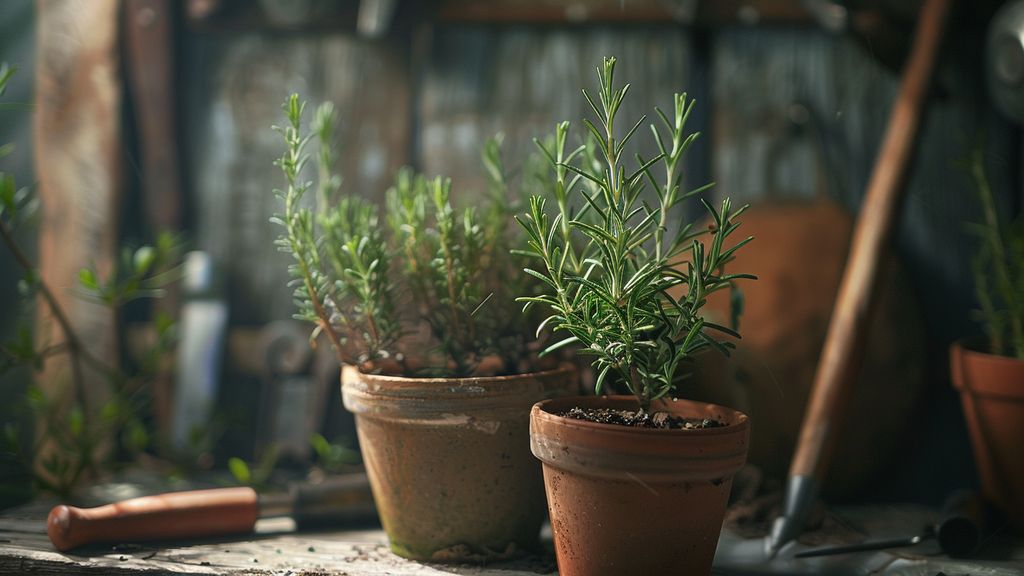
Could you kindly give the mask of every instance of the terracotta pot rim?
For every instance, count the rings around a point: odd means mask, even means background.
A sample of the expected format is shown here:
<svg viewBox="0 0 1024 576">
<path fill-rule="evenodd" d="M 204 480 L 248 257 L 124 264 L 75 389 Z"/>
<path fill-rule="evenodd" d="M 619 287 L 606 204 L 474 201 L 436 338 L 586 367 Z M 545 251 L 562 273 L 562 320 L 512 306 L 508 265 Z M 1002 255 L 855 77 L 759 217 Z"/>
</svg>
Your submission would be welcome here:
<svg viewBox="0 0 1024 576">
<path fill-rule="evenodd" d="M 415 378 L 357 373 L 352 377 L 342 379 L 342 397 L 344 405 L 350 412 L 366 416 L 412 420 L 448 421 L 454 425 L 471 421 L 476 422 L 497 418 L 525 418 L 534 403 L 564 393 L 574 384 L 575 365 L 566 363 L 555 369 L 510 376 L 455 378 Z"/>
<path fill-rule="evenodd" d="M 638 428 L 573 419 L 552 413 L 552 409 L 560 410 L 575 406 L 590 407 L 636 405 L 632 396 L 591 397 L 580 396 L 552 399 L 535 404 L 531 412 L 530 430 L 531 452 L 546 465 L 580 475 L 630 481 L 641 478 L 646 482 L 666 482 L 718 480 L 732 476 L 746 461 L 749 437 L 749 419 L 742 412 L 712 404 L 683 400 L 669 403 L 670 412 L 687 417 L 715 416 L 732 422 L 726 426 L 702 429 L 666 429 Z"/>
<path fill-rule="evenodd" d="M 979 358 L 984 358 L 984 361 L 999 364 L 1004 364 L 1008 366 L 1014 365 L 1024 367 L 1024 361 L 1015 357 L 998 354 L 994 354 L 980 349 L 985 343 L 983 339 L 977 338 L 967 338 L 953 342 L 951 347 L 955 349 L 959 348 L 966 355 Z"/>
<path fill-rule="evenodd" d="M 721 427 L 692 429 L 665 429 L 632 427 L 615 424 L 600 423 L 570 418 L 553 413 L 549 409 L 552 404 L 578 402 L 588 404 L 607 399 L 613 401 L 634 401 L 632 396 L 618 395 L 604 395 L 600 396 L 570 396 L 548 399 L 535 404 L 537 418 L 552 422 L 557 422 L 563 426 L 597 432 L 624 433 L 629 435 L 670 436 L 685 436 L 689 437 L 714 436 L 734 434 L 738 428 L 749 427 L 749 416 L 737 410 L 714 404 L 676 398 L 663 402 L 668 403 L 682 402 L 715 408 L 735 417 L 736 421 Z"/>
<path fill-rule="evenodd" d="M 414 385 L 421 385 L 425 387 L 435 387 L 446 384 L 452 385 L 511 383 L 520 380 L 529 380 L 541 377 L 550 377 L 563 373 L 568 374 L 575 370 L 575 365 L 565 362 L 555 368 L 509 375 L 454 377 L 416 377 L 369 373 L 358 370 L 359 374 L 362 378 L 395 384 Z"/>
<path fill-rule="evenodd" d="M 950 348 L 950 359 L 951 377 L 954 387 L 963 394 L 968 393 L 981 397 L 996 398 L 1017 402 L 1024 401 L 1024 361 L 1013 357 L 993 354 L 979 350 L 974 347 L 984 342 L 977 339 L 967 339 L 954 342 Z M 968 377 L 969 372 L 975 375 Z"/>
</svg>

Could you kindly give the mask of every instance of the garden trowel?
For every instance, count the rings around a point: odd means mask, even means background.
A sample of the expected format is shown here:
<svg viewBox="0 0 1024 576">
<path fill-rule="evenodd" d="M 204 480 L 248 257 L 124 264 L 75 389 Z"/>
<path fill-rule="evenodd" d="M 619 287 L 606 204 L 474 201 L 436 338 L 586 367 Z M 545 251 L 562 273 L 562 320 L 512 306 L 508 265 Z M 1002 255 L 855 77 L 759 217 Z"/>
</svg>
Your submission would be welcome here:
<svg viewBox="0 0 1024 576">
<path fill-rule="evenodd" d="M 98 542 L 130 542 L 197 538 L 251 533 L 260 518 L 291 516 L 299 528 L 311 525 L 344 525 L 363 524 L 376 521 L 376 514 L 366 474 L 337 476 L 317 484 L 294 483 L 286 493 L 259 494 L 251 487 L 241 487 L 175 492 L 129 499 L 93 508 L 79 508 L 60 504 L 52 509 L 47 520 L 47 534 L 57 550 L 63 551 Z"/>
</svg>

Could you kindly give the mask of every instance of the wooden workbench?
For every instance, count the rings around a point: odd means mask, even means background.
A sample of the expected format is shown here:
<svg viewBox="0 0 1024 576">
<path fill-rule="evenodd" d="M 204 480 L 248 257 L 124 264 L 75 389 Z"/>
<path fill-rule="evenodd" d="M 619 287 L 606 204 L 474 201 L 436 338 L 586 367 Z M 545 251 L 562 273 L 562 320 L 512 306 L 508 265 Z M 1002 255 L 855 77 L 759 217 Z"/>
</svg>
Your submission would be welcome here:
<svg viewBox="0 0 1024 576">
<path fill-rule="evenodd" d="M 389 551 L 383 531 L 376 529 L 297 533 L 291 520 L 281 518 L 258 521 L 256 533 L 234 538 L 207 539 L 189 542 L 163 542 L 152 544 L 86 547 L 70 553 L 56 552 L 45 534 L 45 520 L 50 504 L 32 504 L 0 514 L 0 574 L 99 574 L 115 576 L 124 575 L 229 575 L 350 576 L 405 575 L 428 576 L 455 575 L 492 576 L 531 576 L 554 573 L 556 569 L 553 556 L 530 557 L 511 562 L 486 566 L 422 564 L 402 559 Z"/>
<path fill-rule="evenodd" d="M 425 564 L 402 559 L 389 552 L 383 532 L 377 529 L 296 533 L 291 519 L 260 520 L 255 533 L 241 537 L 135 545 L 95 546 L 68 553 L 56 552 L 45 535 L 45 518 L 51 503 L 36 503 L 0 513 L 0 574 L 36 574 L 173 575 L 403 576 L 530 576 L 557 573 L 554 558 L 550 555 L 525 558 L 516 561 L 485 566 Z M 727 531 L 722 536 L 714 574 L 723 576 L 759 574 L 800 574 L 920 576 L 948 575 L 997 576 L 1024 576 L 1024 543 L 1007 538 L 976 560 L 953 560 L 924 544 L 918 548 L 808 560 L 783 559 L 770 565 L 756 561 L 756 550 L 763 543 L 759 540 L 745 540 Z M 854 509 L 843 513 L 852 523 L 866 528 L 874 536 L 905 534 L 929 513 L 927 508 L 886 506 Z"/>
</svg>

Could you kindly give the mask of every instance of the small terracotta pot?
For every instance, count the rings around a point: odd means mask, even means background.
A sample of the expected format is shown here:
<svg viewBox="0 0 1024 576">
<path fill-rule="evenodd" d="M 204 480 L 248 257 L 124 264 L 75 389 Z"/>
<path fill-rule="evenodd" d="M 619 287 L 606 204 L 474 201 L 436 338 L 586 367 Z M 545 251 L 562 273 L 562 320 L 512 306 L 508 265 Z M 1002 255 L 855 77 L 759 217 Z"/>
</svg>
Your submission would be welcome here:
<svg viewBox="0 0 1024 576">
<path fill-rule="evenodd" d="M 355 414 L 358 439 L 379 515 L 393 551 L 403 557 L 420 560 L 453 561 L 498 559 L 536 548 L 545 507 L 540 466 L 529 452 L 528 431 L 530 405 L 565 392 L 575 381 L 575 368 L 566 366 L 556 370 L 516 376 L 466 378 L 413 378 L 360 374 L 356 371 L 343 371 L 342 393 L 345 407 Z"/>
<path fill-rule="evenodd" d="M 1024 534 L 1024 361 L 1008 357 L 994 355 L 979 351 L 968 343 L 958 342 L 951 346 L 951 374 L 955 388 L 959 390 L 968 426 L 974 455 L 980 478 L 984 497 L 1002 511 L 1018 532 Z"/>
<path fill-rule="evenodd" d="M 592 576 L 633 574 L 698 575 L 710 573 L 733 476 L 745 463 L 748 448 L 749 424 L 746 414 L 716 405 L 681 400 L 656 403 L 651 409 L 689 418 L 711 418 L 727 423 L 726 427 L 692 430 L 667 430 L 636 428 L 571 419 L 557 415 L 577 406 L 584 408 L 636 409 L 636 400 L 628 396 L 607 397 L 571 397 L 540 402 L 532 408 L 530 430 L 532 451 L 543 463 L 545 484 L 560 576 Z"/>
</svg>

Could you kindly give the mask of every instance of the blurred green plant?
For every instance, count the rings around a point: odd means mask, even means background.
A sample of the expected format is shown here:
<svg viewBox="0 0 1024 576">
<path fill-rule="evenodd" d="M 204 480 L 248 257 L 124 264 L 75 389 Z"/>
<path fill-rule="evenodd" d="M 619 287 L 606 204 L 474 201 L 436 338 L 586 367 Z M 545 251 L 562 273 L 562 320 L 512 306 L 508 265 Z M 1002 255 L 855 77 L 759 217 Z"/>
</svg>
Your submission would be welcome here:
<svg viewBox="0 0 1024 576">
<path fill-rule="evenodd" d="M 1024 360 L 1024 217 L 1008 225 L 1000 218 L 987 174 L 983 147 L 976 146 L 966 164 L 975 185 L 975 189 L 982 209 L 983 221 L 969 225 L 969 230 L 979 238 L 980 243 L 972 264 L 976 295 L 981 306 L 979 318 L 987 335 L 989 350 L 992 354 L 1009 356 Z"/>
<path fill-rule="evenodd" d="M 537 346 L 531 346 L 538 320 L 506 313 L 515 295 L 537 289 L 537 280 L 520 273 L 509 249 L 520 246 L 524 236 L 508 223 L 523 204 L 526 189 L 540 181 L 535 172 L 525 172 L 521 187 L 510 189 L 501 157 L 501 136 L 488 140 L 481 154 L 489 187 L 483 201 L 459 211 L 453 205 L 451 179 L 441 177 L 428 178 L 408 168 L 400 169 L 385 198 L 386 223 L 376 205 L 359 197 L 339 193 L 340 179 L 333 173 L 333 106 L 324 103 L 315 113 L 311 134 L 303 134 L 302 119 L 306 104 L 294 94 L 282 105 L 288 124 L 274 129 L 283 135 L 286 150 L 277 162 L 285 177 L 285 190 L 275 190 L 285 210 L 271 219 L 284 230 L 276 245 L 294 257 L 290 270 L 299 317 L 316 325 L 311 341 L 323 332 L 337 351 L 339 361 L 375 371 L 463 376 L 482 373 L 517 373 L 530 370 L 536 362 Z M 299 178 L 308 159 L 305 148 L 314 137 L 318 143 L 318 184 L 315 210 L 302 200 L 313 184 Z M 424 345 L 421 326 L 429 333 L 429 344 Z M 540 165 L 535 162 L 526 166 L 533 170 Z"/>
<path fill-rule="evenodd" d="M 348 446 L 342 439 L 337 439 L 333 443 L 320 434 L 315 434 L 309 439 L 315 455 L 314 465 L 327 473 L 337 473 L 352 465 L 360 462 L 360 455 L 358 451 Z"/>
<path fill-rule="evenodd" d="M 579 354 L 594 356 L 597 393 L 601 393 L 609 376 L 616 377 L 634 395 L 641 410 L 648 413 L 652 401 L 664 397 L 675 388 L 677 366 L 703 348 L 715 348 L 728 355 L 733 343 L 716 339 L 715 332 L 739 338 L 735 330 L 709 322 L 701 313 L 709 295 L 743 279 L 755 279 L 750 274 L 725 274 L 724 267 L 752 237 L 725 246 L 740 224 L 736 220 L 746 207 L 734 211 L 726 198 L 717 210 L 701 198 L 712 221 L 708 229 L 695 229 L 693 221 L 684 224 L 675 234 L 667 234 L 671 211 L 681 202 L 708 189 L 711 183 L 683 193 L 681 186 L 683 156 L 699 134 L 686 132 L 685 124 L 695 103 L 684 94 L 675 94 L 672 117 L 655 108 L 664 126 L 650 125 L 659 154 L 647 161 L 638 155 L 634 167 L 627 168 L 624 156 L 625 147 L 647 118 L 643 116 L 618 138 L 615 121 L 630 85 L 614 85 L 615 58 L 606 58 L 598 69 L 599 90 L 596 98 L 584 89 L 583 93 L 597 120 L 583 120 L 597 156 L 583 146 L 567 152 L 569 122 L 558 123 L 553 146 L 538 144 L 555 170 L 549 194 L 558 206 L 553 218 L 546 213 L 547 198 L 537 195 L 530 198 L 529 212 L 517 219 L 528 235 L 528 249 L 521 251 L 538 265 L 525 271 L 542 282 L 546 293 L 537 296 L 526 293 L 519 298 L 526 310 L 539 305 L 552 311 L 542 324 L 568 335 L 545 349 L 546 354 L 567 345 L 579 345 Z M 653 206 L 641 197 L 648 184 L 658 200 Z M 569 196 L 574 191 L 584 200 L 578 211 L 572 208 Z M 670 291 L 685 286 L 685 293 L 677 298 Z M 660 165 L 665 178 L 656 178 L 653 170 Z"/>
<path fill-rule="evenodd" d="M 15 409 L 27 409 L 37 426 L 31 442 L 23 442 L 17 426 L 8 422 L 0 439 L 6 459 L 18 461 L 32 473 L 36 486 L 66 498 L 87 475 L 112 462 L 113 451 L 100 449 L 112 437 L 117 437 L 119 446 L 130 454 L 137 454 L 150 444 L 152 435 L 140 416 L 145 400 L 146 383 L 155 376 L 161 357 L 168 353 L 174 342 L 174 321 L 164 314 L 157 314 L 152 322 L 156 338 L 130 373 L 120 366 L 112 366 L 91 353 L 73 327 L 50 287 L 42 280 L 35 265 L 17 242 L 18 235 L 34 222 L 39 204 L 32 187 L 18 187 L 12 174 L 0 172 L 0 239 L 23 274 L 19 285 L 25 309 L 35 300 L 47 308 L 58 328 L 60 341 L 38 343 L 29 320 L 22 321 L 14 337 L 0 344 L 0 375 L 23 365 L 38 373 L 51 358 L 66 357 L 71 367 L 69 385 L 50 392 L 35 384 L 29 384 L 23 402 L 15 403 Z M 180 241 L 163 233 L 153 246 L 124 247 L 115 268 L 105 278 L 92 265 L 79 270 L 76 294 L 109 307 L 114 314 L 126 304 L 137 299 L 162 296 L 163 286 L 177 277 L 177 264 L 180 259 Z M 110 397 L 94 418 L 85 407 L 84 370 L 86 366 L 103 376 L 109 387 Z M 0 96 L 4 91 L 15 69 L 4 64 L 0 68 Z M 0 158 L 14 148 L 9 144 L 0 147 Z"/>
<path fill-rule="evenodd" d="M 231 457 L 228 461 L 228 469 L 235 481 L 239 484 L 252 487 L 258 490 L 263 490 L 270 486 L 271 478 L 279 460 L 279 451 L 275 445 L 270 444 L 263 452 L 260 458 L 251 464 L 238 457 Z"/>
</svg>

